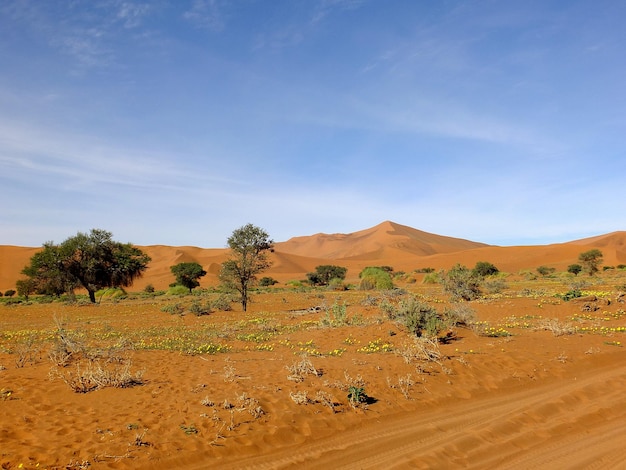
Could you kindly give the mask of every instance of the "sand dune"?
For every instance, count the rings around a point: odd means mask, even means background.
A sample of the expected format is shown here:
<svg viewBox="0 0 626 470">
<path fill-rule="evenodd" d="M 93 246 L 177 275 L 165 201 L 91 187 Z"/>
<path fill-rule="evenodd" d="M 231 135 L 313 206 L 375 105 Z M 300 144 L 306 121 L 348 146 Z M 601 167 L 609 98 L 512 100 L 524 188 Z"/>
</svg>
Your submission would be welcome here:
<svg viewBox="0 0 626 470">
<path fill-rule="evenodd" d="M 392 222 L 386 221 L 374 227 L 349 234 L 320 234 L 292 238 L 288 241 L 275 243 L 275 252 L 271 255 L 274 266 L 265 274 L 283 282 L 293 279 L 302 279 L 319 264 L 337 264 L 348 268 L 347 280 L 355 280 L 366 265 L 390 265 L 397 271 L 410 271 L 420 268 L 448 269 L 458 262 L 470 267 L 478 261 L 488 261 L 493 263 L 502 271 L 515 273 L 523 269 L 532 270 L 543 264 L 564 271 L 569 264 L 576 263 L 580 252 L 596 247 L 604 253 L 604 265 L 626 264 L 626 232 L 622 231 L 559 244 L 531 246 L 493 246 L 482 243 L 428 233 Z M 209 274 L 201 280 L 201 286 L 212 286 L 218 283 L 217 276 L 222 262 L 227 259 L 228 249 L 210 249 L 188 246 L 177 247 L 158 245 L 138 246 L 153 258 L 144 276 L 136 281 L 134 288 L 140 290 L 150 283 L 157 289 L 165 289 L 174 280 L 169 267 L 181 262 L 199 262 Z M 10 246 L 0 246 L 0 291 L 15 288 L 15 282 L 22 277 L 20 272 L 38 248 Z"/>
</svg>

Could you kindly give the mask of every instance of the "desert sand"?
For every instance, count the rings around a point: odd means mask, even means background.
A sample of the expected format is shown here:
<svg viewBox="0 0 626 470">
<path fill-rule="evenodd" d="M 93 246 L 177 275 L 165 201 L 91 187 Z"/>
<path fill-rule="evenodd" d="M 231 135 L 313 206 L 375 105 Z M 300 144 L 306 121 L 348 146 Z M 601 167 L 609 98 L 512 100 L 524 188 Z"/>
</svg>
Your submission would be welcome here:
<svg viewBox="0 0 626 470">
<path fill-rule="evenodd" d="M 104 297 L 98 305 L 60 302 L 0 305 L 0 464 L 1 468 L 203 468 L 547 468 L 626 468 L 626 364 L 623 346 L 626 336 L 626 306 L 618 296 L 626 283 L 626 271 L 613 269 L 585 279 L 587 300 L 567 302 L 555 295 L 568 291 L 572 278 L 562 273 L 583 250 L 601 248 L 606 266 L 626 263 L 626 232 L 621 232 L 550 246 L 499 247 L 430 234 L 389 222 L 377 226 L 354 234 L 316 235 L 277 243 L 273 266 L 266 274 L 280 281 L 275 287 L 258 291 L 245 314 L 235 303 L 232 310 L 196 316 L 185 311 L 193 301 L 213 298 L 218 266 L 227 256 L 226 250 L 159 246 L 143 247 L 153 259 L 147 274 L 121 299 Z M 450 341 L 437 345 L 438 357 L 428 361 L 416 356 L 414 337 L 381 310 L 381 301 L 397 302 L 390 293 L 293 288 L 284 283 L 302 278 L 320 264 L 348 266 L 348 282 L 356 282 L 360 270 L 367 265 L 388 265 L 408 273 L 418 268 L 448 269 L 457 262 L 471 267 L 479 260 L 493 262 L 505 275 L 506 288 L 468 303 L 475 312 L 476 327 L 458 327 Z M 203 280 L 201 296 L 147 296 L 139 292 L 149 283 L 162 290 L 173 280 L 168 267 L 182 261 L 198 261 L 209 273 Z M 36 248 L 0 246 L 0 289 L 10 289 Z M 423 274 L 415 274 L 395 284 L 441 311 L 452 305 L 439 284 L 422 284 Z M 114 374 L 124 368 L 132 379 L 125 387 L 101 386 L 80 394 L 77 380 L 90 366 Z M 77 344 L 74 356 L 63 361 L 53 352 L 63 336 Z M 556 276 L 532 279 L 520 272 L 533 271 L 539 264 L 557 268 Z M 349 401 L 350 386 L 362 389 L 369 400 L 356 403 Z M 334 323 L 333 306 L 347 306 L 347 319 Z M 176 304 L 183 306 L 180 314 L 163 311 Z"/>
</svg>

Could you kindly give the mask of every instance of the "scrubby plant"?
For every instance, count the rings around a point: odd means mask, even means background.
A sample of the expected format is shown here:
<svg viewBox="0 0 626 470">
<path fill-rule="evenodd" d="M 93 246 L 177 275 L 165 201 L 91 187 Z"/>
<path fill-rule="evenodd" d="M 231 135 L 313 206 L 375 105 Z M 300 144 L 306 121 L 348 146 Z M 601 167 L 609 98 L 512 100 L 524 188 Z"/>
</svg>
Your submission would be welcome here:
<svg viewBox="0 0 626 470">
<path fill-rule="evenodd" d="M 435 273 L 429 273 L 424 276 L 423 280 L 423 284 L 436 284 L 440 282 L 439 274 Z"/>
<path fill-rule="evenodd" d="M 448 328 L 452 328 L 458 326 L 468 327 L 476 321 L 476 315 L 474 309 L 465 303 L 456 303 L 443 310 L 442 317 Z"/>
<path fill-rule="evenodd" d="M 348 286 L 344 281 L 343 279 L 339 278 L 334 278 L 330 280 L 328 284 L 328 288 L 331 290 L 339 291 L 343 291 L 348 290 Z"/>
<path fill-rule="evenodd" d="M 211 313 L 211 303 L 203 303 L 198 300 L 193 300 L 188 309 L 189 312 L 197 316 L 207 315 Z"/>
<path fill-rule="evenodd" d="M 557 269 L 553 267 L 549 267 L 542 265 L 538 267 L 537 266 L 536 270 L 540 275 L 545 277 L 550 275 L 554 273 Z"/>
<path fill-rule="evenodd" d="M 485 281 L 483 285 L 485 290 L 489 294 L 497 294 L 501 292 L 508 287 L 507 283 L 502 279 L 492 279 Z"/>
<path fill-rule="evenodd" d="M 563 294 L 557 294 L 557 296 L 565 301 L 568 301 L 572 299 L 581 297 L 582 296 L 582 292 L 578 289 L 573 289 Z"/>
<path fill-rule="evenodd" d="M 173 303 L 175 304 L 170 304 L 162 306 L 160 310 L 163 312 L 168 313 L 173 315 L 176 314 L 180 315 L 183 314 L 184 310 L 185 310 L 182 304 L 178 303 Z"/>
<path fill-rule="evenodd" d="M 4 294 L 5 297 L 13 297 L 16 293 L 16 291 L 12 289 L 9 289 L 5 291 Z"/>
<path fill-rule="evenodd" d="M 278 281 L 271 277 L 265 276 L 266 277 L 262 277 L 259 281 L 259 286 L 264 287 L 269 287 L 274 285 L 278 283 Z"/>
<path fill-rule="evenodd" d="M 479 276 L 484 277 L 496 274 L 499 272 L 498 268 L 490 262 L 482 261 L 478 261 L 472 271 Z"/>
<path fill-rule="evenodd" d="M 347 268 L 334 265 L 320 265 L 316 267 L 314 272 L 307 273 L 307 278 L 310 284 L 317 286 L 325 286 L 329 284 L 332 279 L 337 279 L 344 280 L 347 272 Z"/>
<path fill-rule="evenodd" d="M 143 291 L 146 293 L 150 294 L 155 292 L 155 289 L 153 285 L 151 284 L 147 284 L 149 285 L 146 285 Z"/>
<path fill-rule="evenodd" d="M 480 297 L 481 293 L 481 284 L 482 278 L 475 273 L 464 266 L 457 264 L 453 268 L 446 272 L 445 271 L 440 274 L 440 278 L 445 292 L 451 295 L 452 301 L 458 301 L 462 300 L 469 301 Z"/>
<path fill-rule="evenodd" d="M 365 267 L 358 276 L 361 279 L 359 287 L 362 290 L 370 290 L 374 289 L 381 290 L 388 290 L 393 288 L 393 282 L 390 273 L 382 267 Z"/>
<path fill-rule="evenodd" d="M 435 308 L 413 297 L 410 297 L 401 301 L 398 306 L 396 313 L 397 319 L 401 321 L 410 333 L 420 336 L 423 332 L 430 336 L 435 336 L 440 332 L 443 327 L 443 323 Z"/>
<path fill-rule="evenodd" d="M 188 294 L 190 290 L 186 287 L 182 285 L 174 285 L 170 287 L 169 287 L 167 291 L 168 296 L 169 295 L 174 295 L 183 296 Z"/>
</svg>

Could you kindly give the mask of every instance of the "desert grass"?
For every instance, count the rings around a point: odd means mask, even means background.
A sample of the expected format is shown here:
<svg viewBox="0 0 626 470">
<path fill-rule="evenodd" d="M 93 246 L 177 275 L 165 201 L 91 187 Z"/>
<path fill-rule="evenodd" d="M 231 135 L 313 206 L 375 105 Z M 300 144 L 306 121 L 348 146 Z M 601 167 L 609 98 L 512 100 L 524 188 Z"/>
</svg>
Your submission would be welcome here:
<svg viewBox="0 0 626 470">
<path fill-rule="evenodd" d="M 285 366 L 289 373 L 287 377 L 289 381 L 298 382 L 304 382 L 306 375 L 312 375 L 318 377 L 322 375 L 322 372 L 314 367 L 310 359 L 306 354 L 302 354 L 300 360 L 293 363 L 293 364 Z"/>
<path fill-rule="evenodd" d="M 550 331 L 555 337 L 567 335 L 572 335 L 577 332 L 577 328 L 570 323 L 561 321 L 555 318 L 549 319 L 544 319 L 539 323 L 538 328 L 542 330 Z"/>
</svg>

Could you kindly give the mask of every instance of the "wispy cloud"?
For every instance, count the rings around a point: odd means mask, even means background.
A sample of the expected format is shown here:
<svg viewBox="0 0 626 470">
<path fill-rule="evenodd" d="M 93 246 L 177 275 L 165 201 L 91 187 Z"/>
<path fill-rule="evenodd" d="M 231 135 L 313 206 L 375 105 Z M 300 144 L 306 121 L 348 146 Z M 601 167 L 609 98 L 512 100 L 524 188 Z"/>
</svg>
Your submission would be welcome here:
<svg viewBox="0 0 626 470">
<path fill-rule="evenodd" d="M 225 27 L 224 5 L 218 0 L 194 0 L 191 8 L 183 13 L 183 18 L 189 21 L 195 26 L 217 32 L 222 31 Z"/>
<path fill-rule="evenodd" d="M 365 0 L 320 0 L 316 6 L 311 21 L 313 23 L 318 23 L 331 14 L 336 11 L 340 11 L 353 10 L 359 8 L 363 4 Z"/>
</svg>

